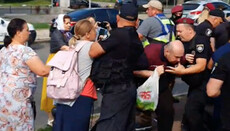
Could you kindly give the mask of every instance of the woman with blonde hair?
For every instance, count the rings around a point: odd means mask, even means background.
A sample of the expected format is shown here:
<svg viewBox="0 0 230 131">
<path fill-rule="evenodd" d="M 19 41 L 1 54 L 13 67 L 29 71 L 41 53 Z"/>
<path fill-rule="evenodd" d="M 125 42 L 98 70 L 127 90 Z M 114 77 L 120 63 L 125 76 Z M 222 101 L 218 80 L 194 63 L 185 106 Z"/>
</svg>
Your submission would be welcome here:
<svg viewBox="0 0 230 131">
<path fill-rule="evenodd" d="M 198 25 L 204 21 L 208 18 L 209 14 L 210 11 L 215 9 L 215 6 L 211 3 L 207 3 L 204 7 L 203 11 L 201 13 L 197 19 L 195 21 L 194 25 Z"/>
<path fill-rule="evenodd" d="M 89 130 L 89 126 L 90 116 L 94 100 L 97 99 L 96 90 L 91 80 L 88 78 L 90 74 L 93 60 L 90 57 L 88 53 L 92 44 L 95 39 L 96 35 L 96 31 L 94 26 L 93 25 L 89 20 L 85 19 L 84 19 L 77 22 L 74 28 L 74 32 L 75 34 L 71 40 L 69 41 L 69 45 L 70 47 L 74 47 L 78 46 L 79 43 L 83 43 L 83 47 L 80 50 L 78 54 L 78 62 L 77 60 L 78 68 L 78 72 L 81 79 L 84 84 L 84 87 L 82 87 L 82 91 L 79 97 L 73 100 L 64 101 L 58 100 L 55 101 L 57 102 L 56 109 L 57 109 L 56 114 L 53 130 L 54 131 L 87 131 Z"/>
</svg>

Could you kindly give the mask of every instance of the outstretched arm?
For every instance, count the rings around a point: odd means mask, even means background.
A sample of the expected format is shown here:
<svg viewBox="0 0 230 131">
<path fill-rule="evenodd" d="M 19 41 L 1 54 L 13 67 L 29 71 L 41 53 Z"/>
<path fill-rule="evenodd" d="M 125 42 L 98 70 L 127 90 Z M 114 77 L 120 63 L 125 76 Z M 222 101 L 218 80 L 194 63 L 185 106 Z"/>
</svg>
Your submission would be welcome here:
<svg viewBox="0 0 230 131">
<path fill-rule="evenodd" d="M 105 52 L 105 51 L 98 42 L 94 42 L 91 46 L 90 50 L 89 51 L 89 56 L 92 58 L 96 58 L 106 53 Z"/>
</svg>

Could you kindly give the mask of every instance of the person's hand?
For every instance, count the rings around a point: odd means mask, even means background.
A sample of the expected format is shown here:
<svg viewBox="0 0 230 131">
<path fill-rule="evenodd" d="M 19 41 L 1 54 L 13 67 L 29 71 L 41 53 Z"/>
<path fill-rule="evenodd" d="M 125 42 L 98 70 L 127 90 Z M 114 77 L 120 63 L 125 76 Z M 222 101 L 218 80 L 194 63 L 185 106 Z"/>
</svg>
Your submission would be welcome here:
<svg viewBox="0 0 230 131">
<path fill-rule="evenodd" d="M 140 24 L 140 19 L 137 19 L 135 27 L 136 27 L 137 30 Z"/>
<path fill-rule="evenodd" d="M 65 45 L 63 45 L 60 50 L 68 51 L 70 48 L 69 46 Z"/>
<path fill-rule="evenodd" d="M 104 35 L 99 35 L 98 37 L 98 41 L 100 41 L 104 39 L 105 38 Z"/>
<path fill-rule="evenodd" d="M 95 29 L 98 29 L 99 26 L 97 25 L 101 22 L 98 21 L 97 22 L 96 21 L 94 25 Z"/>
<path fill-rule="evenodd" d="M 230 21 L 230 16 L 226 17 L 226 20 L 229 21 Z"/>
<path fill-rule="evenodd" d="M 185 58 L 189 63 L 193 64 L 194 62 L 194 55 L 192 54 L 187 54 L 186 53 Z"/>
<path fill-rule="evenodd" d="M 164 66 L 162 64 L 161 66 L 158 66 L 154 69 L 158 72 L 159 76 L 163 74 L 164 72 Z"/>
<path fill-rule="evenodd" d="M 106 27 L 108 31 L 112 30 L 110 23 L 108 21 L 104 21 L 106 24 L 107 22 Z"/>
<path fill-rule="evenodd" d="M 185 67 L 179 63 L 178 64 L 176 67 L 167 67 L 170 69 L 166 69 L 165 72 L 166 72 L 178 75 L 183 75 L 183 71 L 185 70 Z"/>
</svg>

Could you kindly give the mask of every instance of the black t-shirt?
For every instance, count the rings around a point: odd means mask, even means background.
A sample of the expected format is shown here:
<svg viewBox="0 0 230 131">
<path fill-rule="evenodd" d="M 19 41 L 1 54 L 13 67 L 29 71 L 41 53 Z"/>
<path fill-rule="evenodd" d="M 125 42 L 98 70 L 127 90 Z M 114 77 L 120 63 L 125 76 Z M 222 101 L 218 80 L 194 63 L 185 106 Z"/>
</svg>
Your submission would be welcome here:
<svg viewBox="0 0 230 131">
<path fill-rule="evenodd" d="M 228 32 L 230 31 L 228 31 L 230 24 L 229 22 L 225 22 L 219 25 L 214 29 L 214 33 L 213 34 L 215 38 L 215 48 L 217 49 L 221 46 L 227 43 L 229 39 L 228 36 L 229 35 Z"/>
<path fill-rule="evenodd" d="M 117 28 L 111 31 L 111 34 L 109 38 L 103 41 L 100 41 L 99 43 L 105 51 L 106 53 L 106 55 L 110 55 L 113 59 L 123 59 L 127 58 L 129 60 L 130 64 L 134 64 L 142 53 L 143 51 L 143 47 L 141 41 L 140 42 L 137 32 L 136 34 L 136 29 L 133 27 L 125 27 L 123 28 Z"/>
<path fill-rule="evenodd" d="M 129 81 L 133 79 L 133 71 L 140 56 L 143 52 L 143 47 L 141 42 L 136 31 L 136 27 L 125 27 L 121 28 L 117 28 L 111 31 L 110 36 L 106 39 L 102 41 L 99 42 L 99 43 L 105 51 L 106 53 L 100 57 L 94 60 L 91 76 L 92 80 L 100 82 L 101 80 L 102 82 L 105 77 L 107 79 L 106 82 L 123 83 Z"/>
<path fill-rule="evenodd" d="M 188 42 L 183 42 L 185 50 L 185 54 L 195 54 L 195 58 L 204 58 L 208 60 L 209 60 L 212 54 L 211 46 L 210 45 L 208 40 L 204 38 L 206 36 L 196 35 L 195 35 L 193 39 Z"/>
<path fill-rule="evenodd" d="M 230 63 L 229 59 L 230 57 L 230 53 L 227 53 L 219 59 L 218 63 L 214 68 L 214 70 L 211 76 L 211 78 L 213 78 L 221 80 L 224 82 L 221 89 L 222 104 L 221 105 L 221 115 L 222 123 L 225 128 L 230 129 L 230 103 L 229 105 L 230 101 Z"/>
<path fill-rule="evenodd" d="M 211 38 L 209 37 L 213 36 L 213 28 L 211 23 L 207 20 L 205 20 L 205 21 L 198 25 L 195 29 L 197 35 L 206 36 L 207 38 Z"/>
<path fill-rule="evenodd" d="M 185 49 L 185 54 L 194 54 L 194 64 L 196 64 L 196 59 L 199 58 L 203 58 L 207 60 L 207 62 L 208 62 L 212 54 L 211 46 L 210 45 L 208 40 L 204 38 L 206 36 L 196 35 L 195 35 L 193 39 L 188 42 L 183 42 Z M 204 81 L 208 79 L 209 75 L 209 73 L 207 69 L 203 70 L 205 71 L 199 73 L 193 74 L 184 75 L 182 76 L 182 80 L 186 82 L 190 87 L 197 88 L 201 88 L 203 91 L 205 87 L 203 86 L 201 86 Z M 194 65 L 187 62 L 188 63 L 184 64 L 186 68 L 188 68 L 192 65 Z"/>
</svg>

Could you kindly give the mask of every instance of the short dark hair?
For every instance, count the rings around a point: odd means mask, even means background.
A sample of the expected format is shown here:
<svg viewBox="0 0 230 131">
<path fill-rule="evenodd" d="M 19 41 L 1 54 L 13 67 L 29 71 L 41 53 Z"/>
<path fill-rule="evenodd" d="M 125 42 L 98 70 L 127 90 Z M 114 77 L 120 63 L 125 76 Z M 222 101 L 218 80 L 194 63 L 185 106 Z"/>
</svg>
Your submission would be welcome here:
<svg viewBox="0 0 230 131">
<path fill-rule="evenodd" d="M 14 37 L 17 32 L 18 31 L 22 31 L 23 29 L 23 25 L 27 23 L 25 20 L 18 18 L 14 18 L 16 19 L 12 19 L 8 25 L 7 29 L 9 36 L 5 36 L 4 41 L 4 46 L 6 47 L 12 42 L 12 38 Z"/>
<path fill-rule="evenodd" d="M 70 19 L 71 21 L 71 17 L 67 15 L 64 15 L 63 18 L 63 22 L 65 22 L 65 19 Z"/>
</svg>

